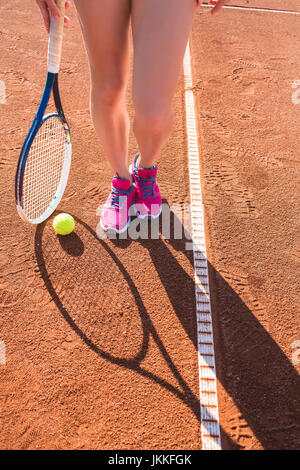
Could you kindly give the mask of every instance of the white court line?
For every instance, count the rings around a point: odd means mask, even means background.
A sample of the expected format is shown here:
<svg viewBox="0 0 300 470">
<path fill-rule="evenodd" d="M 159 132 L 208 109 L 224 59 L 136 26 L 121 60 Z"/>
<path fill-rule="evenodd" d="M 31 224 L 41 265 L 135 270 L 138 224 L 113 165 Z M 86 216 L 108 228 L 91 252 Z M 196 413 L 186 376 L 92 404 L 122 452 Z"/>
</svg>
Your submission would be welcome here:
<svg viewBox="0 0 300 470">
<path fill-rule="evenodd" d="M 192 233 L 194 264 L 194 272 L 196 300 L 196 310 L 198 353 L 201 424 L 201 434 L 202 450 L 221 450 L 221 443 L 217 391 L 217 383 L 214 350 L 213 331 L 208 276 L 208 266 L 206 254 L 206 244 L 204 230 L 204 214 L 202 201 L 198 141 L 194 97 L 192 89 L 193 84 L 192 79 L 190 47 L 188 42 L 185 54 L 184 61 L 185 96 L 188 149 L 191 206 Z"/>
<path fill-rule="evenodd" d="M 0 364 L 4 364 L 5 366 L 6 362 L 6 349 L 4 341 L 0 340 Z"/>
<path fill-rule="evenodd" d="M 4 81 L 0 80 L 0 104 L 6 104 L 6 89 Z"/>
<path fill-rule="evenodd" d="M 223 8 L 239 10 L 255 11 L 262 12 L 274 13 L 289 14 L 300 15 L 300 12 L 291 10 L 285 10 L 273 9 L 254 7 L 246 7 L 235 5 L 224 5 Z M 207 3 L 202 3 L 203 8 L 204 7 L 213 8 L 213 5 L 211 5 Z"/>
</svg>

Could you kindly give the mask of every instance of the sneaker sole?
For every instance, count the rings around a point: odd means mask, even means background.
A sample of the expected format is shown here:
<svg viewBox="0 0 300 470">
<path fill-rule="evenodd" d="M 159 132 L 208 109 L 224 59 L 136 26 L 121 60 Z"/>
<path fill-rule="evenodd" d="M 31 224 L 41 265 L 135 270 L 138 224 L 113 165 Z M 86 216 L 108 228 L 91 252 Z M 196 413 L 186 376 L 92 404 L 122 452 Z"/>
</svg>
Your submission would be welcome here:
<svg viewBox="0 0 300 470">
<path fill-rule="evenodd" d="M 155 215 L 146 215 L 148 214 L 141 216 L 136 210 L 135 213 L 136 217 L 143 220 L 143 219 L 147 219 L 146 218 L 155 220 L 155 219 L 159 218 L 162 212 L 162 208 L 161 207 L 159 214 L 154 216 Z"/>
<path fill-rule="evenodd" d="M 100 220 L 100 224 L 104 232 L 113 232 L 119 234 L 123 233 L 127 230 L 130 225 L 131 221 L 131 220 L 130 216 L 127 224 L 123 229 L 119 230 L 115 229 L 117 228 L 109 227 L 104 227 L 101 218 Z"/>
</svg>

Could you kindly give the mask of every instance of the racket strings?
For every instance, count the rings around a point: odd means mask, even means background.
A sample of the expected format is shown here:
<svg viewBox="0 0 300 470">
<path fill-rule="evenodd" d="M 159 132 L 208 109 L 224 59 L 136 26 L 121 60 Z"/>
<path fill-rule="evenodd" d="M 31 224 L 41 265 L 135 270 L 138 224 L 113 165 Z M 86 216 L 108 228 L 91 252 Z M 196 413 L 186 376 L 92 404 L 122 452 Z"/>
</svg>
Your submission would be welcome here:
<svg viewBox="0 0 300 470">
<path fill-rule="evenodd" d="M 42 215 L 47 209 L 55 197 L 61 178 L 65 158 L 66 148 L 66 133 L 62 121 L 57 117 L 53 116 L 45 120 L 38 132 L 33 142 L 28 155 L 24 174 L 23 187 L 23 208 L 28 218 L 32 220 L 36 219 Z"/>
</svg>

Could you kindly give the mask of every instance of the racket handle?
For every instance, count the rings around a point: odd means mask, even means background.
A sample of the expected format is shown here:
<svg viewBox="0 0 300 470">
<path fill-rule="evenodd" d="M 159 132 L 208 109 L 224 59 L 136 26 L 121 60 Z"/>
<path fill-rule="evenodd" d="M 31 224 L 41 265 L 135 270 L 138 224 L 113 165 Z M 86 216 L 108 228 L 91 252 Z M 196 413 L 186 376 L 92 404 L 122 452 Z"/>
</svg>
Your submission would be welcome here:
<svg viewBox="0 0 300 470">
<path fill-rule="evenodd" d="M 56 20 L 53 15 L 51 15 L 50 24 L 50 31 L 48 47 L 48 72 L 55 73 L 59 72 L 61 56 L 63 35 L 64 22 L 65 8 L 65 0 L 55 0 L 56 3 L 60 10 L 61 14 L 59 21 Z"/>
</svg>

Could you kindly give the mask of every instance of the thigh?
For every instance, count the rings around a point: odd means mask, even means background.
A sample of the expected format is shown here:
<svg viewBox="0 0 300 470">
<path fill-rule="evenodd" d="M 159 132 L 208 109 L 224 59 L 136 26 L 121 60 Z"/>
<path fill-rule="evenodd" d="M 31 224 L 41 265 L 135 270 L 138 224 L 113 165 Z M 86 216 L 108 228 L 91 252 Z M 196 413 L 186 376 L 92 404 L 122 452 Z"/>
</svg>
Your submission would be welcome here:
<svg viewBox="0 0 300 470">
<path fill-rule="evenodd" d="M 134 46 L 133 96 L 134 103 L 137 111 L 140 106 L 155 105 L 169 107 L 176 89 L 178 78 L 182 67 L 183 59 L 197 4 L 197 0 L 132 0 L 132 30 Z"/>
<path fill-rule="evenodd" d="M 102 85 L 106 80 L 109 82 L 115 78 L 121 80 L 127 76 L 129 67 L 129 30 L 131 7 L 131 0 L 74 0 L 80 23 L 88 57 L 92 81 L 93 83 L 97 82 Z"/>
</svg>

